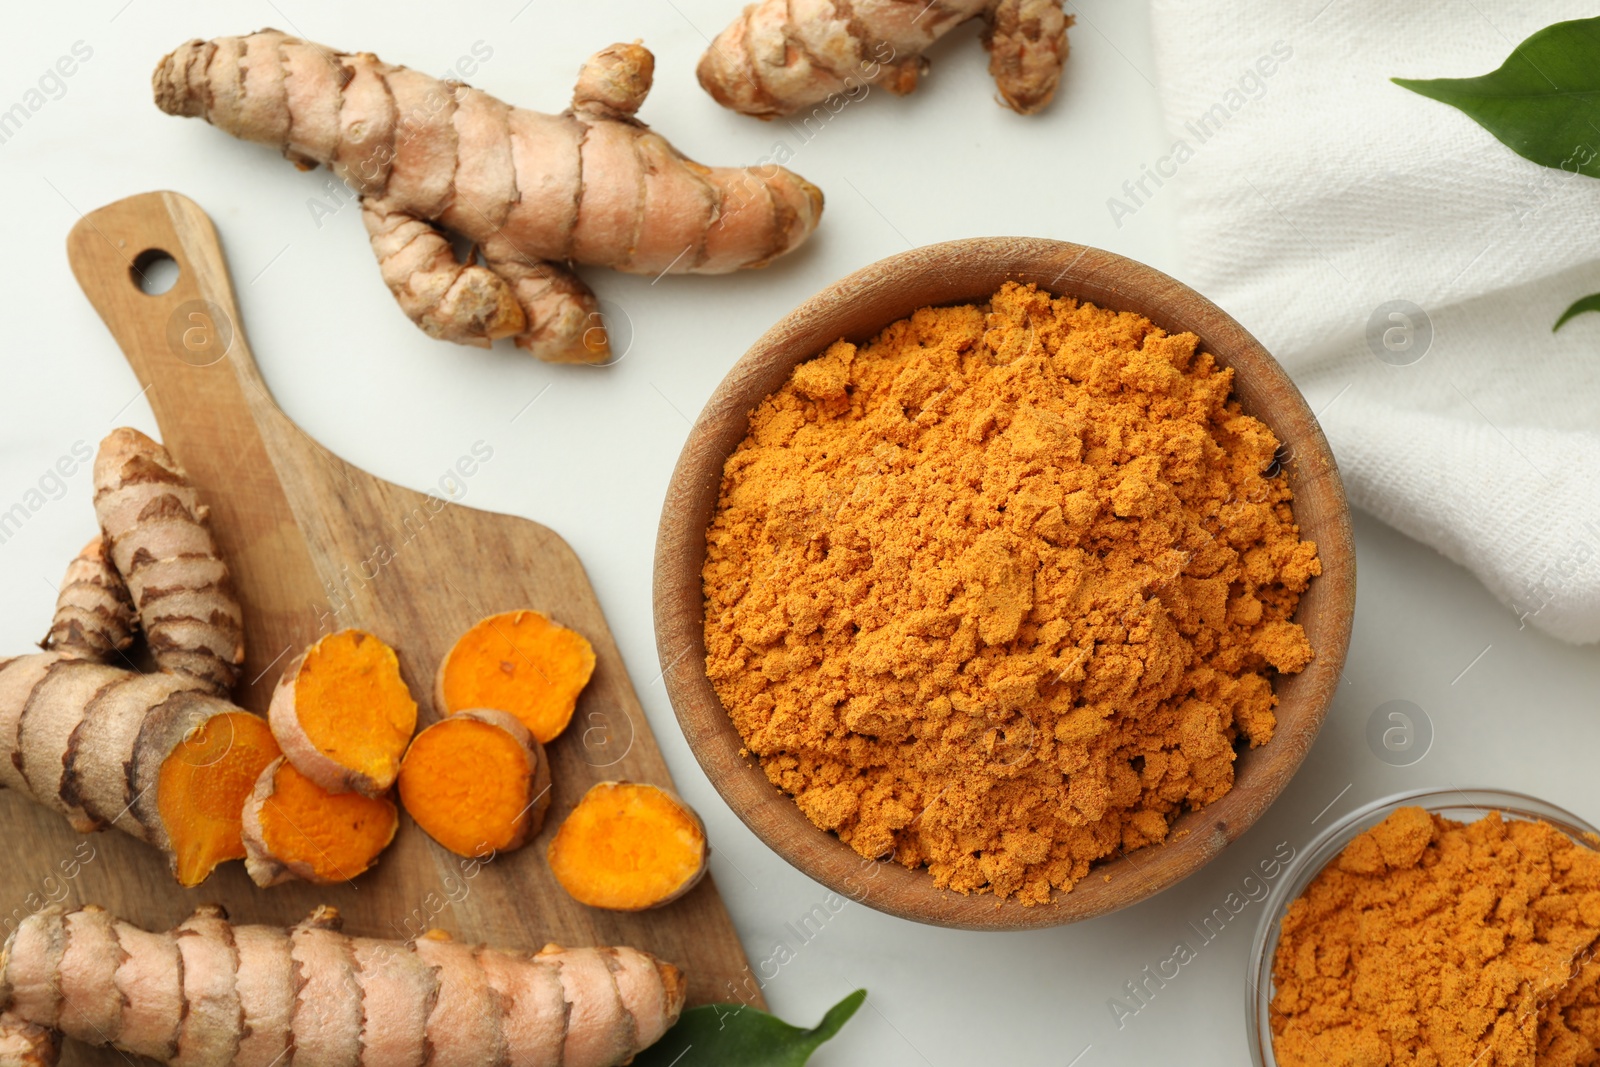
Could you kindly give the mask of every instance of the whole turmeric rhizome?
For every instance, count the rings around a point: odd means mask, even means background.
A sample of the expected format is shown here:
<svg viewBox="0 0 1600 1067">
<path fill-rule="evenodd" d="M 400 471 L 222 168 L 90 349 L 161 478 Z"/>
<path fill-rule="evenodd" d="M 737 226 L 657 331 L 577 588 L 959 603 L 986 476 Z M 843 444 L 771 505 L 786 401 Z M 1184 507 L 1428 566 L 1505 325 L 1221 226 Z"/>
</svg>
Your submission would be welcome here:
<svg viewBox="0 0 1600 1067">
<path fill-rule="evenodd" d="M 1269 742 L 1275 723 L 1272 675 L 1304 669 L 1313 651 L 1292 613 L 1319 565 L 1314 544 L 1300 540 L 1273 434 L 1229 396 L 1234 378 L 1187 334 L 1169 335 L 1145 319 L 1008 283 L 985 305 L 921 309 L 860 347 L 841 341 L 801 367 L 751 414 L 749 434 L 727 461 L 703 571 L 708 674 L 752 754 L 818 827 L 835 832 L 863 856 L 927 866 L 940 886 L 1040 903 L 1084 877 L 1095 860 L 1164 840 L 1172 819 L 1229 791 L 1236 747 Z"/>
</svg>

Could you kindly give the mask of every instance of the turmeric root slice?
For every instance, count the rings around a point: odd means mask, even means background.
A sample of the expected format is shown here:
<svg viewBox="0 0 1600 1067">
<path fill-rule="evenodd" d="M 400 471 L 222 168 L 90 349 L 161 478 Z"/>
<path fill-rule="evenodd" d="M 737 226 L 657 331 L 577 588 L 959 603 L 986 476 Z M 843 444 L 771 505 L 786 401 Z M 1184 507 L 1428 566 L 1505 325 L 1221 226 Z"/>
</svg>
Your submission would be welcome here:
<svg viewBox="0 0 1600 1067">
<path fill-rule="evenodd" d="M 137 787 L 134 813 L 149 832 L 151 841 L 169 852 L 175 877 L 185 888 L 201 884 L 220 862 L 246 857 L 242 833 L 242 811 L 264 767 L 282 755 L 265 721 L 250 713 L 198 693 L 180 693 L 158 708 L 142 729 L 136 746 L 132 774 Z"/>
<path fill-rule="evenodd" d="M 592 675 L 596 661 L 592 646 L 581 634 L 555 623 L 538 611 L 524 610 L 496 614 L 482 620 L 458 639 L 440 666 L 436 681 L 436 703 L 443 715 L 473 708 L 491 708 L 507 712 L 518 718 L 541 743 L 548 744 L 564 730 L 573 715 L 578 697 Z"/>
<path fill-rule="evenodd" d="M 604 782 L 593 786 L 559 828 L 547 851 L 553 874 L 572 897 L 589 906 L 624 911 L 639 911 L 667 904 L 694 888 L 706 871 L 708 850 L 704 827 L 697 815 L 673 793 L 655 786 L 624 782 Z"/>
<path fill-rule="evenodd" d="M 243 834 L 247 870 L 256 884 L 265 887 L 298 878 L 319 886 L 346 882 L 371 868 L 393 839 L 398 827 L 398 809 L 388 797 L 372 798 L 356 793 L 330 794 L 312 782 L 283 757 L 264 768 L 243 811 Z"/>
<path fill-rule="evenodd" d="M 283 674 L 268 709 L 271 728 L 289 761 L 308 779 L 329 793 L 355 792 L 379 798 L 391 788 L 416 725 L 417 706 L 401 676 L 396 652 L 375 637 L 360 630 L 343 630 L 318 640 Z"/>
<path fill-rule="evenodd" d="M 416 737 L 406 755 L 399 774 L 399 790 L 404 807 L 420 827 L 444 847 L 462 856 L 477 857 L 518 849 L 541 830 L 550 802 L 551 778 L 545 749 L 521 722 L 507 712 L 470 708 L 428 727 Z"/>
</svg>

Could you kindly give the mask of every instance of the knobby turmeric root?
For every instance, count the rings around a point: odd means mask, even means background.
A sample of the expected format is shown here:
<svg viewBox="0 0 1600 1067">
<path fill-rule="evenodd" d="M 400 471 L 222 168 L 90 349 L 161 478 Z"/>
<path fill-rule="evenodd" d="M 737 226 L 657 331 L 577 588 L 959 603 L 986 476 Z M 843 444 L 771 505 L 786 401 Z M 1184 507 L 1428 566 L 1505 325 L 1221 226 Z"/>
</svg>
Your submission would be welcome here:
<svg viewBox="0 0 1600 1067">
<path fill-rule="evenodd" d="M 0 783 L 66 816 L 76 830 L 86 833 L 114 826 L 167 852 L 174 874 L 183 886 L 199 885 L 219 862 L 244 857 L 240 834 L 242 807 L 263 767 L 280 754 L 263 719 L 199 690 L 196 680 L 165 674 L 145 675 L 54 653 L 41 653 L 0 661 Z"/>
<path fill-rule="evenodd" d="M 43 649 L 74 657 L 103 661 L 127 649 L 134 641 L 137 621 L 133 604 L 125 583 L 111 562 L 104 537 L 96 535 L 69 565 L 59 590 L 56 610 L 49 633 L 40 644 Z"/>
<path fill-rule="evenodd" d="M 624 911 L 639 911 L 671 903 L 692 889 L 706 873 L 708 854 L 706 834 L 699 817 L 673 793 L 655 786 L 624 782 L 605 782 L 593 786 L 561 825 L 548 849 L 548 861 L 556 878 L 573 898 L 589 906 Z"/>
<path fill-rule="evenodd" d="M 206 526 L 207 511 L 178 465 L 160 445 L 134 430 L 118 429 L 103 441 L 95 462 L 96 506 L 103 538 L 90 542 L 68 569 L 45 652 L 0 661 L 0 783 L 64 815 L 79 833 L 116 827 L 164 851 L 180 884 L 197 886 L 220 862 L 245 856 L 241 835 L 243 806 L 262 770 L 280 754 L 265 721 L 222 699 L 242 660 L 241 615 L 226 569 Z M 122 652 L 141 629 L 160 672 L 144 674 L 105 662 L 129 662 Z"/>
<path fill-rule="evenodd" d="M 1074 20 L 1062 12 L 1062 0 L 889 0 L 872 4 L 847 4 L 840 0 L 764 0 L 746 7 L 740 17 L 717 37 L 700 61 L 697 74 L 703 87 L 724 107 L 762 118 L 791 115 L 813 108 L 831 97 L 854 99 L 877 84 L 900 96 L 912 91 L 929 65 L 922 53 L 953 28 L 975 17 L 985 20 L 984 42 L 990 53 L 990 69 L 1006 107 L 1028 115 L 1045 108 L 1055 93 L 1068 52 L 1067 29 Z M 837 107 L 821 116 L 825 122 Z"/>
<path fill-rule="evenodd" d="M 123 427 L 112 432 L 101 444 L 94 464 L 95 510 L 109 550 L 110 562 L 127 586 L 153 660 L 162 670 L 195 678 L 215 695 L 226 696 L 232 690 L 244 659 L 242 616 L 225 562 L 221 557 L 208 526 L 209 511 L 166 449 L 139 431 Z"/>
<path fill-rule="evenodd" d="M 420 827 L 444 847 L 465 857 L 483 857 L 520 848 L 541 830 L 550 802 L 551 776 L 544 747 L 519 720 L 506 712 L 482 709 L 462 710 L 420 732 L 412 743 L 399 772 L 399 790 L 403 806 Z"/>
<path fill-rule="evenodd" d="M 369 797 L 383 796 L 394 783 L 402 757 L 415 730 L 418 708 L 402 678 L 396 653 L 376 637 L 359 630 L 343 630 L 318 640 L 282 673 L 269 706 L 269 721 L 286 757 L 308 779 L 329 793 L 357 792 Z"/>
<path fill-rule="evenodd" d="M 300 1067 L 423 1067 L 428 1064 L 462 1067 L 608 1067 L 623 1063 L 661 1037 L 682 1011 L 686 985 L 679 969 L 635 948 L 547 948 L 534 955 L 456 943 L 438 931 L 407 943 L 344 936 L 337 911 L 323 907 L 292 929 L 230 925 L 221 907 L 203 907 L 171 933 L 149 934 L 92 906 L 69 912 L 55 905 L 24 918 L 0 954 L 0 1051 L 15 1047 L 41 1065 L 55 1062 L 51 1030 L 83 1042 L 175 1064 L 256 1067 L 293 1062 Z"/>
<path fill-rule="evenodd" d="M 57 1037 L 54 1031 L 24 1021 L 9 1013 L 0 1013 L 0 1067 L 53 1067 L 58 1061 L 60 1049 Z"/>
<path fill-rule="evenodd" d="M 324 163 L 361 198 L 362 214 L 386 283 L 408 317 L 432 337 L 481 346 L 506 335 L 543 360 L 606 363 L 610 354 L 593 292 L 568 269 L 577 262 L 641 274 L 720 273 L 760 266 L 798 246 L 815 229 L 823 204 L 819 189 L 780 167 L 712 168 L 689 161 L 634 116 L 651 87 L 654 59 L 640 44 L 617 44 L 593 56 L 580 71 L 571 107 L 558 117 L 512 107 L 481 91 L 382 62 L 371 53 L 343 54 L 269 29 L 247 36 L 188 42 L 163 59 L 152 77 L 156 104 L 169 114 L 200 117 L 242 139 L 274 145 L 302 169 Z M 450 232 L 467 239 L 477 252 L 464 264 L 452 253 Z"/>
<path fill-rule="evenodd" d="M 388 797 L 371 798 L 357 793 L 330 794 L 312 782 L 283 757 L 265 767 L 243 809 L 243 835 L 247 872 L 257 885 L 267 887 L 298 878 L 320 886 L 344 883 L 369 870 L 393 840 L 399 826 L 398 808 Z"/>
<path fill-rule="evenodd" d="M 555 623 L 539 611 L 521 610 L 490 616 L 480 621 L 458 639 L 442 662 L 436 677 L 436 706 L 445 716 L 464 709 L 487 708 L 508 712 L 518 718 L 541 743 L 549 744 L 567 727 L 579 695 L 590 679 L 596 662 L 592 647 L 582 635 Z"/>
</svg>

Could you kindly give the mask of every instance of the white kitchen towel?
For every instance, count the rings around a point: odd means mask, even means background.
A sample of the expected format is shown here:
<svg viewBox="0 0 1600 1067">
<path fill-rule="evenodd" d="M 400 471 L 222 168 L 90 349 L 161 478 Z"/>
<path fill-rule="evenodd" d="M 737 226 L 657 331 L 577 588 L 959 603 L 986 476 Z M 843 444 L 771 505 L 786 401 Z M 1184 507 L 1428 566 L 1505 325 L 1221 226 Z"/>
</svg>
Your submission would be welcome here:
<svg viewBox="0 0 1600 1067">
<path fill-rule="evenodd" d="M 1393 85 L 1389 77 L 1463 77 L 1490 72 L 1525 38 L 1548 23 L 1594 15 L 1593 5 L 1555 0 L 1437 0 L 1425 3 L 1360 0 L 1153 0 L 1153 25 L 1160 89 L 1172 145 L 1108 200 L 1107 209 L 1122 226 L 1158 196 L 1177 200 L 1185 280 L 1223 306 L 1268 346 L 1304 390 L 1335 451 L 1352 502 L 1470 569 L 1525 623 L 1572 642 L 1600 641 L 1600 315 L 1579 316 L 1552 336 L 1551 325 L 1572 300 L 1600 290 L 1600 180 L 1539 166 L 1516 155 L 1461 112 Z M 1593 144 L 1574 151 L 1600 151 L 1599 118 Z"/>
</svg>

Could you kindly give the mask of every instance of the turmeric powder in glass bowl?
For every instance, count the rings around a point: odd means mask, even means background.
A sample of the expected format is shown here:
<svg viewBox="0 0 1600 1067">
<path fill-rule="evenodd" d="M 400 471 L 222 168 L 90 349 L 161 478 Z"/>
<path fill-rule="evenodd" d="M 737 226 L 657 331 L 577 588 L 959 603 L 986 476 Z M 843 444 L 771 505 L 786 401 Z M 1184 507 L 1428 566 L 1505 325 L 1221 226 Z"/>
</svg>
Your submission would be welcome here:
<svg viewBox="0 0 1600 1067">
<path fill-rule="evenodd" d="M 1562 808 L 1523 794 L 1484 788 L 1412 791 L 1377 800 L 1333 823 L 1295 860 L 1268 898 L 1252 949 L 1246 1009 L 1252 1060 L 1259 1067 L 1298 1067 L 1403 1063 L 1545 1065 L 1589 1063 L 1600 1038 L 1600 831 Z"/>
</svg>

